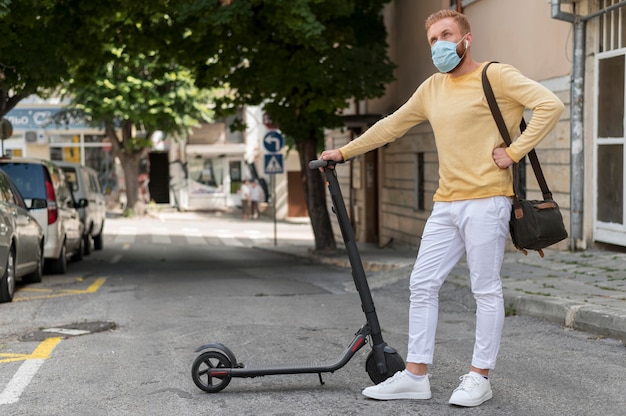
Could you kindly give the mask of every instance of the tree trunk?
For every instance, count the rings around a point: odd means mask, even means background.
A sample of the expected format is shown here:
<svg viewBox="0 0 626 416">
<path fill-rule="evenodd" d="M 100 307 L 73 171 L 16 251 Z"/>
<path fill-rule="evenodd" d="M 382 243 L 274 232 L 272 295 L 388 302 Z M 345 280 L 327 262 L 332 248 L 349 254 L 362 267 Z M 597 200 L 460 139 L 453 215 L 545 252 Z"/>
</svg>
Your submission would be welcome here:
<svg viewBox="0 0 626 416">
<path fill-rule="evenodd" d="M 129 150 L 126 145 L 132 139 L 132 124 L 127 122 L 123 124 L 121 131 L 123 139 L 119 139 L 113 122 L 105 122 L 105 132 L 111 143 L 114 156 L 119 158 L 124 174 L 127 202 L 124 210 L 126 215 L 132 213 L 138 215 L 144 215 L 146 206 L 140 201 L 139 194 L 139 164 L 146 149 L 138 149 L 134 151 Z"/>
<path fill-rule="evenodd" d="M 133 209 L 133 214 L 138 215 L 144 215 L 146 208 L 145 203 L 139 199 L 139 165 L 143 152 L 143 151 L 136 153 L 121 152 L 118 156 L 123 169 L 126 190 L 127 204 L 124 211 L 129 214 L 129 209 Z"/>
<path fill-rule="evenodd" d="M 299 154 L 308 211 L 310 216 L 315 242 L 315 250 L 332 250 L 336 249 L 336 244 L 326 203 L 326 188 L 323 176 L 318 170 L 313 170 L 309 169 L 308 164 L 311 160 L 317 159 L 317 139 L 308 138 L 297 142 L 297 147 Z"/>
</svg>

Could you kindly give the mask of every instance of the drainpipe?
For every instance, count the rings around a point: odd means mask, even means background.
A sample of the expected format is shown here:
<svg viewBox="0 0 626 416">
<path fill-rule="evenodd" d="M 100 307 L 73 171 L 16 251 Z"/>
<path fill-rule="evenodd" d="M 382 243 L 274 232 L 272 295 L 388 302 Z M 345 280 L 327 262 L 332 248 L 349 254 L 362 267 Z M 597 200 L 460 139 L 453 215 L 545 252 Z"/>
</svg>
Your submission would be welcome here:
<svg viewBox="0 0 626 416">
<path fill-rule="evenodd" d="M 573 64 L 570 95 L 571 102 L 570 107 L 571 114 L 570 135 L 570 179 L 570 250 L 585 249 L 586 244 L 583 238 L 583 213 L 584 191 L 584 146 L 583 123 L 584 96 L 585 50 L 585 22 L 577 15 L 561 11 L 561 0 L 551 0 L 551 18 L 572 23 L 574 27 L 573 46 Z"/>
</svg>

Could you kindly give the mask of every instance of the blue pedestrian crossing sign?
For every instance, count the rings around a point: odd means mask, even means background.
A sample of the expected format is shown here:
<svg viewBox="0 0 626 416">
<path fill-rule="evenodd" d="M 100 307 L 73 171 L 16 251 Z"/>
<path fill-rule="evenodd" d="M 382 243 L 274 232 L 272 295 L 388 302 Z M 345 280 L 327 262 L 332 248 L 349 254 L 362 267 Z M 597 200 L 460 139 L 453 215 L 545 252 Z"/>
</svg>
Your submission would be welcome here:
<svg viewBox="0 0 626 416">
<path fill-rule="evenodd" d="M 283 173 L 283 154 L 265 154 L 264 157 L 264 168 L 265 174 L 279 174 Z"/>
<path fill-rule="evenodd" d="M 267 152 L 275 153 L 280 151 L 284 144 L 284 137 L 277 131 L 273 130 L 266 133 L 263 139 L 263 145 Z"/>
</svg>

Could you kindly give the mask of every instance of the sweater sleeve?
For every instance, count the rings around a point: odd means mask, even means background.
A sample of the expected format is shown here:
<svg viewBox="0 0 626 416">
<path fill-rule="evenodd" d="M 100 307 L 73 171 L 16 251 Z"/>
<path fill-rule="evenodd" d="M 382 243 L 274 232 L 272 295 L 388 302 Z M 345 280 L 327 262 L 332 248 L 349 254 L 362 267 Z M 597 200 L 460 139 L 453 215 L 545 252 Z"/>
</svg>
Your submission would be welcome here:
<svg viewBox="0 0 626 416">
<path fill-rule="evenodd" d="M 556 125 L 564 109 L 564 105 L 555 94 L 537 82 L 525 77 L 514 67 L 507 65 L 496 65 L 499 70 L 495 75 L 500 88 L 495 93 L 497 97 L 500 93 L 507 101 L 518 103 L 532 111 L 532 115 L 524 132 L 505 150 L 514 162 L 519 162 L 526 154 L 540 143 Z"/>
<path fill-rule="evenodd" d="M 423 88 L 424 84 L 422 84 L 408 101 L 393 113 L 380 120 L 367 130 L 359 137 L 339 149 L 345 161 L 349 159 L 377 148 L 394 141 L 405 134 L 409 129 L 422 122 L 427 119 L 426 118 L 420 97 L 420 92 Z"/>
</svg>

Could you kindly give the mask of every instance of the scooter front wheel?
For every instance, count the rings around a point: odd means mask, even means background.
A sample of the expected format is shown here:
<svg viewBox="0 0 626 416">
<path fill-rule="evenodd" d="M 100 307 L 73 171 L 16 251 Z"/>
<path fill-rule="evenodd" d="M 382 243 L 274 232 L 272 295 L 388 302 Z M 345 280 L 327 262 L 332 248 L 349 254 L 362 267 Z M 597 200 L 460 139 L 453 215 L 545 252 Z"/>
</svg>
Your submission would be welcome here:
<svg viewBox="0 0 626 416">
<path fill-rule="evenodd" d="M 377 365 L 373 352 L 370 352 L 366 361 L 366 370 L 370 378 L 375 384 L 379 384 L 395 374 L 397 372 L 405 369 L 405 364 L 403 359 L 397 352 L 391 353 L 384 353 L 387 370 L 385 373 L 381 373 Z"/>
<path fill-rule="evenodd" d="M 220 391 L 226 387 L 230 383 L 231 377 L 226 375 L 222 377 L 213 376 L 210 370 L 217 368 L 232 368 L 232 364 L 227 356 L 217 351 L 207 351 L 197 357 L 192 366 L 192 379 L 197 387 L 206 392 L 212 393 Z"/>
</svg>

